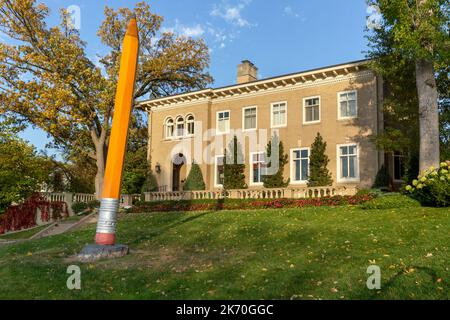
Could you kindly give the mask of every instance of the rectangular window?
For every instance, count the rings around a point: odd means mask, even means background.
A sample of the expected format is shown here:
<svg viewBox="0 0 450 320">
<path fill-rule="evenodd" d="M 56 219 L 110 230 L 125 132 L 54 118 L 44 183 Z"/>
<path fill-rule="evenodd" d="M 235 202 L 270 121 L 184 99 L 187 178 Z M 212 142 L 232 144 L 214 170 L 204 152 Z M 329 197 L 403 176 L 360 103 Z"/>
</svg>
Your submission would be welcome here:
<svg viewBox="0 0 450 320">
<path fill-rule="evenodd" d="M 351 91 L 347 92 L 339 93 L 339 119 L 352 118 L 358 117 L 357 116 L 357 92 L 355 91 Z"/>
<path fill-rule="evenodd" d="M 229 133 L 230 129 L 230 111 L 219 111 L 221 112 L 217 112 L 217 120 L 216 129 L 218 134 L 224 134 Z"/>
<path fill-rule="evenodd" d="M 304 119 L 304 123 L 311 123 L 320 122 L 320 97 L 311 97 L 313 98 L 308 98 L 304 99 L 304 115 L 303 113 Z"/>
<path fill-rule="evenodd" d="M 358 154 L 358 146 L 355 144 L 350 144 L 348 145 L 338 145 L 338 159 L 339 169 L 338 167 L 339 180 L 345 181 L 348 180 L 359 180 L 359 168 L 358 161 L 359 163 Z"/>
<path fill-rule="evenodd" d="M 216 156 L 215 169 L 215 186 L 218 187 L 222 187 L 224 183 L 224 159 L 225 159 L 223 155 L 219 156 Z"/>
<path fill-rule="evenodd" d="M 262 153 L 252 153 L 251 156 L 251 184 L 254 185 L 261 185 L 263 182 L 262 178 L 265 171 L 266 165 L 265 152 L 260 152 Z"/>
<path fill-rule="evenodd" d="M 257 107 L 249 107 L 243 109 L 243 130 L 250 130 L 257 129 Z"/>
<path fill-rule="evenodd" d="M 285 102 L 282 102 L 278 103 L 273 103 L 271 106 L 271 125 L 273 128 L 276 127 L 282 127 L 287 125 L 287 103 Z"/>
<path fill-rule="evenodd" d="M 309 148 L 303 148 L 301 149 L 293 149 L 291 152 L 292 161 L 291 166 L 291 181 L 294 183 L 304 183 L 308 181 L 309 171 Z"/>
<path fill-rule="evenodd" d="M 404 162 L 402 153 L 398 152 L 395 152 L 393 156 L 394 168 L 394 180 L 399 181 L 400 181 L 403 179 L 404 175 Z"/>
</svg>

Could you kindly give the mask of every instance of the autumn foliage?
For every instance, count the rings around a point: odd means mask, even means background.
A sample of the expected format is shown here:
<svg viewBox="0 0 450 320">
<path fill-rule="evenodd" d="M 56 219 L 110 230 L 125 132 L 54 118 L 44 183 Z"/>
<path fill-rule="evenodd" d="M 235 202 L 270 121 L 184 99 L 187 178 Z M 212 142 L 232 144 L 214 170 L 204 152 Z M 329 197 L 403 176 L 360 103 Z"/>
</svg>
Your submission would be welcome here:
<svg viewBox="0 0 450 320">
<path fill-rule="evenodd" d="M 34 194 L 22 204 L 8 207 L 4 214 L 0 215 L 0 234 L 10 231 L 16 231 L 29 228 L 36 226 L 37 215 L 40 214 L 41 221 L 46 222 L 50 221 L 50 219 L 55 220 L 69 216 L 68 208 L 66 202 L 51 202 L 47 200 L 37 193 Z"/>
<path fill-rule="evenodd" d="M 78 30 L 73 28 L 66 10 L 61 11 L 61 25 L 48 26 L 50 11 L 46 5 L 32 0 L 0 0 L 0 32 L 12 40 L 0 44 L 0 114 L 11 113 L 42 129 L 52 137 L 54 145 L 62 149 L 68 156 L 83 157 L 96 165 L 96 193 L 101 194 L 110 130 L 110 125 L 114 110 L 114 99 L 121 53 L 121 44 L 128 23 L 131 17 L 136 17 L 139 29 L 140 51 L 134 99 L 156 98 L 192 90 L 201 89 L 211 83 L 212 79 L 207 70 L 209 63 L 209 52 L 204 40 L 178 36 L 162 30 L 163 18 L 152 12 L 148 3 L 144 2 L 137 3 L 133 9 L 124 8 L 114 9 L 105 6 L 104 13 L 105 17 L 97 33 L 103 45 L 107 46 L 108 52 L 96 60 L 90 58 L 86 50 L 86 44 L 81 38 Z"/>
</svg>

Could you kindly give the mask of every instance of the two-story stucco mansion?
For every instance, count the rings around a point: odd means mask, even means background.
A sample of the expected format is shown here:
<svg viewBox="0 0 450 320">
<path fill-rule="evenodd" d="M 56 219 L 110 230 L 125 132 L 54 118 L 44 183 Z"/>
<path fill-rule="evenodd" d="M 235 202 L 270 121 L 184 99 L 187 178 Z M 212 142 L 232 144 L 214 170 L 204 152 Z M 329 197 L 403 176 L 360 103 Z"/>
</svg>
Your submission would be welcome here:
<svg viewBox="0 0 450 320">
<path fill-rule="evenodd" d="M 251 188 L 262 188 L 261 173 L 266 145 L 275 130 L 284 144 L 285 153 L 289 153 L 289 163 L 284 169 L 284 178 L 290 178 L 291 187 L 307 186 L 310 148 L 318 131 L 327 143 L 327 153 L 330 160 L 328 167 L 336 186 L 372 187 L 378 171 L 385 161 L 392 162 L 390 173 L 398 180 L 401 176 L 401 158 L 387 157 L 371 142 L 370 136 L 382 130 L 383 125 L 382 100 L 383 80 L 367 68 L 367 61 L 358 61 L 265 79 L 258 80 L 256 67 L 250 61 L 243 61 L 238 67 L 237 84 L 221 88 L 201 90 L 142 102 L 141 106 L 149 113 L 149 157 L 161 191 L 181 191 L 193 160 L 199 164 L 208 190 L 220 190 L 223 183 L 224 148 L 212 147 L 212 140 L 231 135 L 236 131 L 242 132 L 246 141 L 243 146 L 247 185 Z"/>
</svg>

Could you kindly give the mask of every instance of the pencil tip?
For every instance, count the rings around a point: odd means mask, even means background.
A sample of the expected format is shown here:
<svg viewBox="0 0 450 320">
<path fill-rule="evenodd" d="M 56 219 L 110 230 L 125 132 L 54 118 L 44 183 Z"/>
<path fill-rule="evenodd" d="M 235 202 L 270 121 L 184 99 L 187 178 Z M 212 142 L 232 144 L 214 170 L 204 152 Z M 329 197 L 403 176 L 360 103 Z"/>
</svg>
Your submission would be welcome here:
<svg viewBox="0 0 450 320">
<path fill-rule="evenodd" d="M 126 34 L 127 35 L 135 37 L 138 37 L 138 30 L 137 23 L 135 18 L 132 18 L 129 23 Z"/>
</svg>

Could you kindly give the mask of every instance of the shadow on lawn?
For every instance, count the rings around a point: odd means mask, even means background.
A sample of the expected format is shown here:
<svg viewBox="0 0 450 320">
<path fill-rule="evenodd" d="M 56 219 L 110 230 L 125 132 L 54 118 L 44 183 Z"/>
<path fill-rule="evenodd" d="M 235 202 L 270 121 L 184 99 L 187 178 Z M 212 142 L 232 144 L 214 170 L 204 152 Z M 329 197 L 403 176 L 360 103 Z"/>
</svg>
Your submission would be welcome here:
<svg viewBox="0 0 450 320">
<path fill-rule="evenodd" d="M 182 218 L 185 215 L 182 213 L 173 214 L 167 213 L 163 213 L 166 215 L 170 215 L 174 218 L 175 222 L 169 224 L 159 228 L 145 233 L 141 232 L 139 235 L 137 234 L 132 235 L 132 241 L 127 241 L 131 245 L 138 244 L 144 241 L 149 240 L 155 237 L 163 234 L 172 229 L 187 223 L 191 222 L 209 214 L 213 213 L 213 211 L 206 211 L 208 212 L 203 212 L 195 215 Z M 182 217 L 181 221 L 179 218 Z"/>
</svg>

